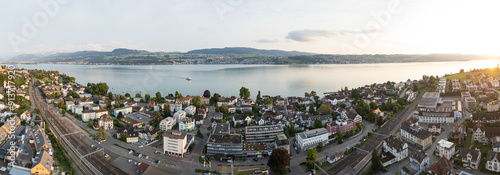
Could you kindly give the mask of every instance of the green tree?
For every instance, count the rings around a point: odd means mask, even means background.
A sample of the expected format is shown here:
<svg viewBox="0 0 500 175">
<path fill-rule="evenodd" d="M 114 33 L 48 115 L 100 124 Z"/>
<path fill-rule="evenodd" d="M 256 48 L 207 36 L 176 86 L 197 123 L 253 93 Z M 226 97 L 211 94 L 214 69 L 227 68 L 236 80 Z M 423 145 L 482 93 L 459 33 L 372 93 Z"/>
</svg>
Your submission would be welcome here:
<svg viewBox="0 0 500 175">
<path fill-rule="evenodd" d="M 264 104 L 269 105 L 269 104 L 273 104 L 274 102 L 275 101 L 271 98 L 268 98 L 264 100 Z"/>
<path fill-rule="evenodd" d="M 145 100 L 147 103 L 150 99 L 151 101 L 151 96 L 149 94 L 145 94 Z"/>
<path fill-rule="evenodd" d="M 256 99 L 256 101 L 260 103 L 261 99 L 262 101 L 261 94 L 260 90 L 259 89 Z"/>
<path fill-rule="evenodd" d="M 112 92 L 110 92 L 108 93 L 108 97 L 110 100 L 114 100 L 114 97 Z"/>
<path fill-rule="evenodd" d="M 195 96 L 194 98 L 193 96 L 192 103 L 191 104 L 197 107 L 200 107 L 201 105 L 201 98 L 199 96 Z"/>
<path fill-rule="evenodd" d="M 117 116 L 118 119 L 120 119 L 124 118 L 124 116 L 122 112 L 119 112 Z"/>
<path fill-rule="evenodd" d="M 321 151 L 324 146 L 323 142 L 320 142 L 317 146 L 317 150 Z"/>
<path fill-rule="evenodd" d="M 94 120 L 89 120 L 88 125 L 89 128 L 93 128 L 94 122 Z"/>
<path fill-rule="evenodd" d="M 314 105 L 310 105 L 309 108 L 309 113 L 313 114 L 315 112 L 314 107 Z"/>
<path fill-rule="evenodd" d="M 97 137 L 103 139 L 101 138 L 105 138 L 107 134 L 105 130 L 103 128 L 99 128 L 99 129 L 96 135 Z"/>
<path fill-rule="evenodd" d="M 343 142 L 343 135 L 342 131 L 339 131 L 337 134 L 337 136 L 338 144 L 342 144 Z"/>
<path fill-rule="evenodd" d="M 314 164 L 317 158 L 317 152 L 316 148 L 311 148 L 307 150 L 306 155 L 307 155 L 306 160 L 307 165 L 309 169 L 314 169 Z"/>
<path fill-rule="evenodd" d="M 219 112 L 226 113 L 228 113 L 228 108 L 224 103 L 223 106 L 222 104 L 220 108 L 219 106 Z"/>
<path fill-rule="evenodd" d="M 215 92 L 213 96 L 210 100 L 212 104 L 216 104 L 220 99 L 221 98 L 220 94 L 216 93 Z"/>
<path fill-rule="evenodd" d="M 250 93 L 249 89 L 245 87 L 241 87 L 240 90 L 240 98 L 247 99 L 250 97 Z"/>
<path fill-rule="evenodd" d="M 316 119 L 314 122 L 314 127 L 317 128 L 322 128 L 323 127 L 322 122 L 320 119 Z"/>
<path fill-rule="evenodd" d="M 370 108 L 373 109 L 377 109 L 377 104 L 374 102 L 370 102 Z"/>
<path fill-rule="evenodd" d="M 332 113 L 333 111 L 330 107 L 329 105 L 323 104 L 318 108 L 318 113 L 319 111 L 320 115 L 327 115 Z"/>
<path fill-rule="evenodd" d="M 241 123 L 239 122 L 236 123 L 236 128 L 237 128 L 241 127 Z"/>
<path fill-rule="evenodd" d="M 287 150 L 283 148 L 273 149 L 271 156 L 270 156 L 268 161 L 267 166 L 269 166 L 271 171 L 282 174 L 286 173 L 286 169 L 289 165 L 290 167 L 290 155 L 289 155 Z"/>
<path fill-rule="evenodd" d="M 371 169 L 371 174 L 374 174 L 380 171 L 381 169 L 382 171 L 383 166 L 381 162 L 381 160 L 378 154 L 378 152 L 375 148 L 372 153 L 372 157 L 371 162 L 372 162 Z"/>
<path fill-rule="evenodd" d="M 203 134 L 201 132 L 199 128 L 197 131 L 197 132 L 196 136 L 202 139 L 204 138 Z"/>
<path fill-rule="evenodd" d="M 345 103 L 341 103 L 340 102 L 339 107 L 344 108 L 346 108 L 346 104 Z"/>
<path fill-rule="evenodd" d="M 171 116 L 171 114 L 170 105 L 168 104 L 165 106 L 164 107 L 163 112 L 165 117 Z"/>
<path fill-rule="evenodd" d="M 211 96 L 211 94 L 209 90 L 205 90 L 203 94 L 203 97 L 208 98 L 212 97 Z"/>
<path fill-rule="evenodd" d="M 131 96 L 128 92 L 127 94 L 126 92 L 125 97 L 131 97 Z"/>
<path fill-rule="evenodd" d="M 153 115 L 153 119 L 156 121 L 161 121 L 162 120 L 161 115 L 162 114 L 158 111 L 155 111 Z"/>
<path fill-rule="evenodd" d="M 141 93 L 136 93 L 135 98 L 142 98 L 142 97 Z"/>
<path fill-rule="evenodd" d="M 176 99 L 181 98 L 183 98 L 183 95 L 177 91 L 175 93 L 175 97 Z"/>
</svg>

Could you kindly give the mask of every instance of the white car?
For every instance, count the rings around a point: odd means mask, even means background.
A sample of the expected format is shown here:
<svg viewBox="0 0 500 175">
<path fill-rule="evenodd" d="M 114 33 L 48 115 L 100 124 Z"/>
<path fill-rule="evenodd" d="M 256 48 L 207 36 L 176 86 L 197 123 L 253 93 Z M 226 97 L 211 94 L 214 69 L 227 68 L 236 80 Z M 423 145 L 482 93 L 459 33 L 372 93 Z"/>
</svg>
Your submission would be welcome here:
<svg viewBox="0 0 500 175">
<path fill-rule="evenodd" d="M 137 146 L 140 148 L 141 148 L 144 146 L 142 145 Z"/>
<path fill-rule="evenodd" d="M 131 160 L 130 158 L 128 161 L 129 163 L 133 161 Z"/>
<path fill-rule="evenodd" d="M 129 154 L 132 154 L 134 152 L 131 150 L 130 149 Z"/>
</svg>

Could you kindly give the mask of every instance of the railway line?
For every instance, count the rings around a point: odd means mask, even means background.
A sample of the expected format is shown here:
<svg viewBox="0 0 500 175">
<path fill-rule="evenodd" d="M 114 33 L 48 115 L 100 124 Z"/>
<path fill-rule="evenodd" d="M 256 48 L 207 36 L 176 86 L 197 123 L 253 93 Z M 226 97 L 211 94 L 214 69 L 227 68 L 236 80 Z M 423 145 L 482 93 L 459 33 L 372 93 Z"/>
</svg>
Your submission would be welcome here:
<svg viewBox="0 0 500 175">
<path fill-rule="evenodd" d="M 384 138 L 387 137 L 383 135 L 391 135 L 395 133 L 399 129 L 402 122 L 406 120 L 420 100 L 420 97 L 416 99 L 403 110 L 379 129 L 378 134 L 375 134 L 362 145 L 360 149 L 365 151 L 361 151 L 356 149 L 348 155 L 348 156 L 332 166 L 327 170 L 328 174 L 340 174 L 346 167 L 350 167 L 354 169 L 359 163 L 363 163 L 362 160 L 367 156 L 369 156 L 369 153 L 365 152 L 366 151 L 370 152 L 378 147 L 381 143 Z M 365 165 L 361 166 L 364 167 Z"/>
<path fill-rule="evenodd" d="M 36 105 L 40 110 L 41 114 L 48 122 L 51 129 L 61 144 L 79 166 L 83 169 L 85 174 L 106 175 L 121 175 L 128 174 L 107 162 L 102 155 L 103 149 L 95 151 L 89 145 L 85 143 L 84 139 L 91 140 L 85 136 L 80 136 L 83 134 L 81 129 L 74 126 L 70 121 L 66 120 L 58 113 L 53 110 L 47 103 L 43 102 L 39 96 L 35 91 L 33 86 L 30 86 L 31 96 Z"/>
</svg>

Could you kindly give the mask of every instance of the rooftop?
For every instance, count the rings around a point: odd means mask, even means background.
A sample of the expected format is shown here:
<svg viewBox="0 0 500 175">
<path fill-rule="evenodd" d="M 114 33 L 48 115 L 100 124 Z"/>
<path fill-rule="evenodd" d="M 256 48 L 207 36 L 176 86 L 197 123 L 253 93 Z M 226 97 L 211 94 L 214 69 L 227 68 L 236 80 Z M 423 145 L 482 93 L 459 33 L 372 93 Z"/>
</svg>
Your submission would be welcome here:
<svg viewBox="0 0 500 175">
<path fill-rule="evenodd" d="M 238 134 L 213 134 L 211 135 L 210 135 L 207 143 L 218 143 L 235 144 L 241 144 L 242 142 L 242 136 Z"/>
<path fill-rule="evenodd" d="M 164 134 L 163 132 L 163 136 L 166 137 L 173 139 L 182 139 L 186 138 L 187 132 L 183 131 L 171 130 L 167 130 Z"/>
<path fill-rule="evenodd" d="M 269 132 L 283 131 L 281 130 L 283 130 L 280 126 L 276 125 L 269 125 L 267 126 L 247 126 L 245 129 L 247 130 L 245 131 L 247 134 L 252 133 Z"/>
<path fill-rule="evenodd" d="M 230 130 L 230 124 L 226 123 L 218 123 L 214 126 L 212 134 L 220 134 L 225 133 L 229 134 Z"/>
<path fill-rule="evenodd" d="M 442 139 L 438 142 L 438 146 L 443 147 L 449 149 L 453 146 L 455 145 L 451 142 L 447 141 L 443 139 Z"/>
</svg>

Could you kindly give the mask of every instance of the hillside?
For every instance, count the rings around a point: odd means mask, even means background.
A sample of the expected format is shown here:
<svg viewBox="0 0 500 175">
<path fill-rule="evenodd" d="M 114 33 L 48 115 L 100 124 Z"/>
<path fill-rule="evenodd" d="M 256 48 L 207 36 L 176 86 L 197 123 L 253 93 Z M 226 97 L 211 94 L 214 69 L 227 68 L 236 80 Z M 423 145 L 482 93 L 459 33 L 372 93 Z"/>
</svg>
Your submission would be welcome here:
<svg viewBox="0 0 500 175">
<path fill-rule="evenodd" d="M 222 55 L 227 54 L 252 54 L 271 55 L 276 55 L 274 56 L 283 55 L 314 55 L 314 53 L 303 52 L 295 51 L 272 50 L 268 50 L 258 49 L 243 47 L 227 47 L 223 48 L 217 48 L 203 49 L 193 50 L 186 53 L 189 54 L 218 54 Z"/>
</svg>

